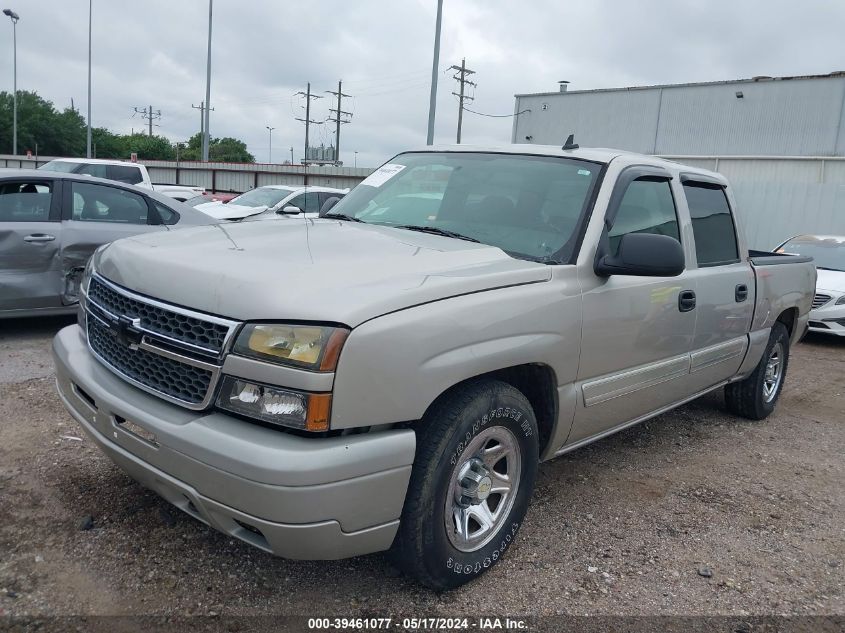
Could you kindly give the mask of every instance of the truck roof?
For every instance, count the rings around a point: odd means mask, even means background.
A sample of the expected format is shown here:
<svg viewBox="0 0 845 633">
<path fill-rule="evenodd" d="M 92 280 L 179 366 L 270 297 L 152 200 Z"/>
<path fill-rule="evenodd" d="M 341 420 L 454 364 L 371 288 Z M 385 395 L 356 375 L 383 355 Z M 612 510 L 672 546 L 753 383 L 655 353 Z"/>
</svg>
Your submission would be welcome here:
<svg viewBox="0 0 845 633">
<path fill-rule="evenodd" d="M 426 146 L 410 150 L 407 152 L 456 152 L 479 153 L 520 154 L 540 156 L 567 157 L 605 164 L 619 157 L 626 157 L 642 164 L 661 166 L 672 171 L 682 171 L 686 173 L 705 175 L 722 183 L 727 184 L 725 177 L 720 173 L 698 167 L 683 164 L 656 156 L 610 148 L 595 148 L 581 147 L 571 150 L 564 150 L 561 145 L 518 144 L 486 145 L 455 144 Z"/>
<path fill-rule="evenodd" d="M 127 165 L 144 166 L 139 163 L 128 160 L 110 159 L 103 159 L 87 158 L 81 157 L 83 158 L 56 158 L 51 160 L 50 162 L 65 162 L 78 163 L 95 164 L 118 165 Z"/>
</svg>

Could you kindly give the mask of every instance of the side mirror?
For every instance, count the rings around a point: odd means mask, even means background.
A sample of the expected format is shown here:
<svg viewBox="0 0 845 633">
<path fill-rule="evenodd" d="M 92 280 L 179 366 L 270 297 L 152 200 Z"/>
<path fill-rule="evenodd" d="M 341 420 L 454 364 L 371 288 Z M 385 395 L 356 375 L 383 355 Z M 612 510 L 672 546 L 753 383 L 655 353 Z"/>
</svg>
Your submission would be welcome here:
<svg viewBox="0 0 845 633">
<path fill-rule="evenodd" d="M 617 255 L 605 255 L 596 262 L 595 271 L 599 276 L 622 275 L 662 277 L 673 277 L 681 274 L 685 268 L 685 260 L 683 248 L 679 242 L 673 238 L 665 235 L 641 233 L 630 233 L 622 236 Z"/>
<path fill-rule="evenodd" d="M 299 207 L 291 205 L 286 205 L 280 212 L 284 214 L 289 214 L 293 215 L 303 213 Z"/>
<path fill-rule="evenodd" d="M 325 216 L 341 199 L 338 197 L 330 197 L 325 201 L 320 210 L 318 215 L 321 217 Z"/>
</svg>

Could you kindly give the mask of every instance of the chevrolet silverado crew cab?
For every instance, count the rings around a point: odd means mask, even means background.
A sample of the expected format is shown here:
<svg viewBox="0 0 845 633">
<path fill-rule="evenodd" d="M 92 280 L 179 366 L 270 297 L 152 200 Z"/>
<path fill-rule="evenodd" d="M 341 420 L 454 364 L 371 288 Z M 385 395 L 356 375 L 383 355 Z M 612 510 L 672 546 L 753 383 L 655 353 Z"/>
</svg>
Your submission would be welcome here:
<svg viewBox="0 0 845 633">
<path fill-rule="evenodd" d="M 206 226 L 119 240 L 96 251 L 84 275 L 78 324 L 59 331 L 53 345 L 59 392 L 66 406 L 91 439 L 129 475 L 193 517 L 268 552 L 296 559 L 333 559 L 389 550 L 405 572 L 434 589 L 455 587 L 483 573 L 500 559 L 516 539 L 530 500 L 539 464 L 724 386 L 728 409 L 757 421 L 771 414 L 785 381 L 790 348 L 805 332 L 817 277 L 811 258 L 747 251 L 729 185 L 721 175 L 647 156 L 567 145 L 565 149 L 530 145 L 432 148 L 400 154 L 369 176 L 322 218 Z"/>
</svg>

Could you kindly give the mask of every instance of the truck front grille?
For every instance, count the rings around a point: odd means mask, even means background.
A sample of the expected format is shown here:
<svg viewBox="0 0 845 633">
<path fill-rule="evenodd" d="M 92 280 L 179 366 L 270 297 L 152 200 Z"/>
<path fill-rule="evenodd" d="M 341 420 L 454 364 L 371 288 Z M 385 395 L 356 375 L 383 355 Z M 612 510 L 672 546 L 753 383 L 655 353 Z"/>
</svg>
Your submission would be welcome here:
<svg viewBox="0 0 845 633">
<path fill-rule="evenodd" d="M 824 305 L 832 299 L 831 295 L 820 293 L 816 293 L 813 300 L 812 304 L 812 308 L 816 309 Z"/>
<path fill-rule="evenodd" d="M 213 376 L 212 372 L 180 362 L 140 348 L 132 348 L 123 344 L 97 318 L 89 317 L 88 322 L 88 338 L 91 348 L 97 356 L 108 365 L 122 375 L 154 391 L 191 405 L 199 405 L 204 402 L 211 386 Z"/>
<path fill-rule="evenodd" d="M 144 329 L 171 339 L 199 347 L 217 354 L 222 351 L 230 326 L 193 317 L 127 296 L 110 287 L 95 277 L 91 281 L 89 287 L 89 299 L 111 315 L 140 319 L 140 326 Z"/>
<path fill-rule="evenodd" d="M 235 322 L 164 303 L 142 296 L 95 276 L 90 281 L 87 295 L 83 301 L 87 314 L 86 325 L 89 347 L 96 358 L 124 380 L 167 401 L 195 410 L 206 409 L 212 402 L 228 341 L 239 324 Z"/>
</svg>

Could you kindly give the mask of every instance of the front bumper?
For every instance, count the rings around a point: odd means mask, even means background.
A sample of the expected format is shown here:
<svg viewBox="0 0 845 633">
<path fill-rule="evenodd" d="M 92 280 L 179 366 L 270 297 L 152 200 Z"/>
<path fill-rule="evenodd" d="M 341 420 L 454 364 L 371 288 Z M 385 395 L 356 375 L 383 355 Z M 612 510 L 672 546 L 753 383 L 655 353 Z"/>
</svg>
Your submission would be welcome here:
<svg viewBox="0 0 845 633">
<path fill-rule="evenodd" d="M 812 310 L 809 315 L 809 331 L 845 336 L 845 304 L 841 305 L 836 305 L 832 299 L 830 302 L 819 308 Z"/>
<path fill-rule="evenodd" d="M 415 435 L 410 429 L 330 438 L 308 438 L 258 426 L 218 412 L 195 412 L 165 402 L 122 381 L 92 357 L 78 325 L 62 329 L 52 342 L 58 390 L 64 404 L 86 433 L 120 467 L 132 477 L 190 515 L 219 530 L 279 556 L 296 559 L 337 559 L 389 549 L 397 530 L 415 450 Z"/>
</svg>

